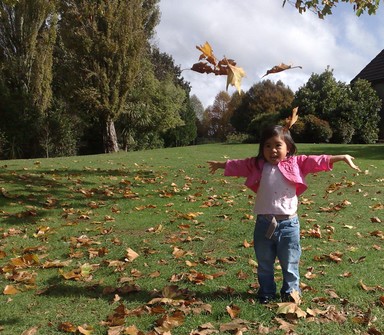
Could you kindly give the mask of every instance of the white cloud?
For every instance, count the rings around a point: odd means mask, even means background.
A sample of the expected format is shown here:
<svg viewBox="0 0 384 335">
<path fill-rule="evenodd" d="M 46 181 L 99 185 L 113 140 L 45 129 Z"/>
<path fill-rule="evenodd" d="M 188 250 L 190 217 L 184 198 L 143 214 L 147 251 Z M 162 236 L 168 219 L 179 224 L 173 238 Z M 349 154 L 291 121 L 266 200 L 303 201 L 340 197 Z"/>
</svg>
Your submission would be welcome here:
<svg viewBox="0 0 384 335">
<path fill-rule="evenodd" d="M 355 16 L 350 5 L 340 5 L 332 15 L 321 21 L 312 13 L 299 14 L 290 4 L 282 8 L 282 0 L 243 0 L 239 1 L 221 0 L 160 0 L 160 8 L 162 15 L 161 22 L 157 29 L 156 41 L 161 51 L 170 54 L 181 68 L 189 68 L 198 61 L 200 53 L 195 47 L 209 41 L 217 58 L 227 57 L 235 60 L 247 73 L 247 77 L 243 79 L 242 89 L 246 90 L 259 81 L 262 75 L 273 66 L 282 62 L 303 67 L 302 69 L 294 69 L 265 77 L 274 81 L 281 80 L 294 90 L 305 84 L 312 73 L 321 73 L 329 66 L 333 69 L 336 80 L 348 82 L 383 49 L 381 37 L 384 33 L 384 23 L 379 20 L 382 10 L 375 16 L 364 15 L 360 17 Z M 216 76 L 212 74 L 200 74 L 189 70 L 183 72 L 183 77 L 192 84 L 192 93 L 197 95 L 205 107 L 213 103 L 215 97 L 220 90 L 225 90 L 226 80 L 224 76 Z M 229 93 L 235 92 L 235 88 L 229 87 Z"/>
</svg>

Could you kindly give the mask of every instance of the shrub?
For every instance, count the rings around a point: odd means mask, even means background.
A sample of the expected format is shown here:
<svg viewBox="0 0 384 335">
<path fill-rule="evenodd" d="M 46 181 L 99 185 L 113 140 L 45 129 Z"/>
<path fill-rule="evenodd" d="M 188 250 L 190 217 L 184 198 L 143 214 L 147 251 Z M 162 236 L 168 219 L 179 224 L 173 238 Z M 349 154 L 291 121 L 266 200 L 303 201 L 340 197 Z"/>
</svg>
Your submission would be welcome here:
<svg viewBox="0 0 384 335">
<path fill-rule="evenodd" d="M 244 143 L 248 141 L 249 135 L 244 133 L 230 133 L 226 138 L 226 143 L 231 144 L 239 144 Z"/>
<path fill-rule="evenodd" d="M 305 116 L 306 124 L 305 130 L 308 135 L 308 137 L 311 137 L 313 142 L 329 142 L 330 138 L 331 138 L 333 133 L 331 128 L 328 122 L 324 120 L 322 120 L 317 117 L 313 115 L 309 115 Z"/>
<path fill-rule="evenodd" d="M 328 122 L 320 119 L 316 116 L 309 114 L 311 115 L 306 115 L 302 118 L 301 123 L 297 122 L 296 128 L 294 128 L 293 137 L 295 133 L 299 136 L 295 140 L 307 143 L 320 143 L 329 142 L 330 138 L 331 138 L 333 133 L 331 128 Z"/>
<path fill-rule="evenodd" d="M 334 123 L 334 130 L 332 138 L 332 142 L 337 143 L 343 143 L 345 144 L 350 143 L 355 132 L 355 129 L 351 123 L 346 121 L 347 120 L 339 119 Z"/>
<path fill-rule="evenodd" d="M 254 118 L 249 125 L 247 131 L 250 135 L 250 139 L 254 142 L 258 142 L 260 139 L 261 132 L 265 127 L 270 125 L 277 124 L 280 118 L 280 113 L 276 112 L 270 113 L 264 113 L 260 114 L 255 117 Z"/>
</svg>

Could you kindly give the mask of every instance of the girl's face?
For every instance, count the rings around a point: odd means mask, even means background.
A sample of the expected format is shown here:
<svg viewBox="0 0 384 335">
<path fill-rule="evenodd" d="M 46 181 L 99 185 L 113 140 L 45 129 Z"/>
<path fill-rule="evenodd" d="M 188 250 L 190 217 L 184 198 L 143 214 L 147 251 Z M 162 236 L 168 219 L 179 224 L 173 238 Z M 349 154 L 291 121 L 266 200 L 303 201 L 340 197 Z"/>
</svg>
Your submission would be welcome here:
<svg viewBox="0 0 384 335">
<path fill-rule="evenodd" d="M 289 152 L 286 144 L 282 137 L 278 136 L 274 136 L 274 137 L 269 138 L 265 143 L 263 147 L 263 155 L 265 160 L 271 164 L 276 165 L 281 161 L 285 159 L 288 153 Z"/>
</svg>

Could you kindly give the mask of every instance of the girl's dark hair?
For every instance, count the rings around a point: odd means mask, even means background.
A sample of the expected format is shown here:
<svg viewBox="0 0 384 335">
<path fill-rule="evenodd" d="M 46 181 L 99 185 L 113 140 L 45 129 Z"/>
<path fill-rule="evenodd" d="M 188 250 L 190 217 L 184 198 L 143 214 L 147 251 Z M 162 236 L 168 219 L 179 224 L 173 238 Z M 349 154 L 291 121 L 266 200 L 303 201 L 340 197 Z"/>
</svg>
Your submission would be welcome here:
<svg viewBox="0 0 384 335">
<path fill-rule="evenodd" d="M 259 150 L 257 157 L 258 158 L 264 158 L 263 155 L 263 149 L 266 141 L 272 137 L 277 136 L 281 137 L 283 139 L 287 146 L 288 152 L 287 157 L 292 156 L 296 154 L 297 152 L 297 148 L 294 141 L 291 136 L 290 132 L 286 127 L 278 125 L 272 125 L 274 126 L 269 126 L 263 129 L 260 139 Z"/>
</svg>

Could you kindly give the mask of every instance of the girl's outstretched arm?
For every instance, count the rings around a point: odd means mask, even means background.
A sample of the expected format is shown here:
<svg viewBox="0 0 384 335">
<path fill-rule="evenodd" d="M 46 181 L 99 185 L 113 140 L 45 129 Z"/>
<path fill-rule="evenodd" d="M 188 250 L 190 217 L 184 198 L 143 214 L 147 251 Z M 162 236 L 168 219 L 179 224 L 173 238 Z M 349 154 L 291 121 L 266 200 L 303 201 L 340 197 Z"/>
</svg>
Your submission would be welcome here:
<svg viewBox="0 0 384 335">
<path fill-rule="evenodd" d="M 359 167 L 355 165 L 353 161 L 354 159 L 355 158 L 347 154 L 343 155 L 335 155 L 330 157 L 330 163 L 333 163 L 331 164 L 341 161 L 343 161 L 351 167 L 351 168 L 356 170 L 360 172 L 361 171 Z"/>
<path fill-rule="evenodd" d="M 217 169 L 225 169 L 226 163 L 225 161 L 210 161 L 206 162 L 209 164 L 209 170 L 211 174 L 213 174 L 215 173 Z"/>
</svg>

